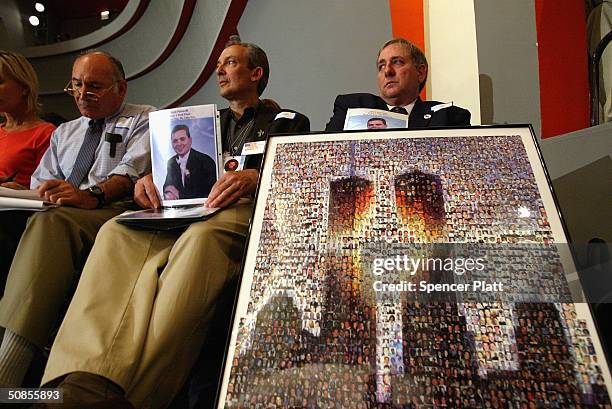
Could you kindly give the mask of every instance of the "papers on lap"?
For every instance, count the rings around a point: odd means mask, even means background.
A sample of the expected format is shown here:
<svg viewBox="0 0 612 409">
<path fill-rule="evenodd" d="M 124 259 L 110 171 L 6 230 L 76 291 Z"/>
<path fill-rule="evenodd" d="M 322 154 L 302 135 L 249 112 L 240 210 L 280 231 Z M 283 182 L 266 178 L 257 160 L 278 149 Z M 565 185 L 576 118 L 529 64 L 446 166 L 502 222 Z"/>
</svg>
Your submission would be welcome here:
<svg viewBox="0 0 612 409">
<path fill-rule="evenodd" d="M 154 209 L 126 212 L 116 218 L 117 222 L 129 226 L 149 230 L 168 230 L 187 227 L 190 223 L 206 220 L 220 210 L 219 208 L 210 208 L 200 205 L 193 205 L 191 206 L 186 206 L 170 208 Z"/>
<path fill-rule="evenodd" d="M 51 207 L 56 207 L 57 205 L 43 200 L 39 197 L 36 190 L 18 190 L 0 187 L 0 211 L 15 210 L 21 210 L 44 211 Z"/>
</svg>

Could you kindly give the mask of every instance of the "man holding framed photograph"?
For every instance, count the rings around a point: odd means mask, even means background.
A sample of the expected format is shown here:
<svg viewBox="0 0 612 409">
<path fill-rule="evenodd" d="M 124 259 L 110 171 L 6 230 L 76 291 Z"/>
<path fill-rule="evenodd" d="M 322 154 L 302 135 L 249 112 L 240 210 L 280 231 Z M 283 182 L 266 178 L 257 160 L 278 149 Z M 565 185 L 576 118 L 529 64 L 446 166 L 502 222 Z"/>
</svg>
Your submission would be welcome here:
<svg viewBox="0 0 612 409">
<path fill-rule="evenodd" d="M 130 403 L 138 407 L 166 407 L 184 383 L 205 339 L 222 293 L 235 284 L 241 267 L 242 256 L 253 210 L 252 196 L 256 190 L 263 150 L 258 150 L 245 158 L 244 170 L 224 172 L 210 192 L 207 206 L 225 208 L 208 220 L 192 224 L 185 230 L 158 232 L 132 230 L 111 220 L 102 227 L 85 267 L 75 295 L 53 346 L 43 379 L 43 384 L 59 385 L 64 391 L 64 402 L 84 407 L 88 404 L 113 401 L 121 408 Z M 221 96 L 228 100 L 230 107 L 221 111 L 221 130 L 224 151 L 232 155 L 245 154 L 241 147 L 247 142 L 264 143 L 269 132 L 309 132 L 309 119 L 300 113 L 267 107 L 258 99 L 267 85 L 269 70 L 266 54 L 259 47 L 233 39 L 219 56 L 216 72 Z M 137 182 L 134 199 L 143 207 L 158 208 L 161 203 L 149 174 Z"/>
<path fill-rule="evenodd" d="M 335 99 L 333 115 L 326 127 L 325 131 L 342 131 L 344 126 L 347 111 L 352 108 L 371 108 L 409 115 L 408 128 L 420 128 L 440 126 L 470 126 L 470 112 L 451 103 L 442 103 L 435 101 L 423 101 L 418 97 L 425 85 L 428 72 L 428 64 L 424 52 L 406 39 L 396 38 L 385 43 L 379 52 L 376 63 L 379 92 L 379 96 L 366 93 L 340 95 Z"/>
</svg>

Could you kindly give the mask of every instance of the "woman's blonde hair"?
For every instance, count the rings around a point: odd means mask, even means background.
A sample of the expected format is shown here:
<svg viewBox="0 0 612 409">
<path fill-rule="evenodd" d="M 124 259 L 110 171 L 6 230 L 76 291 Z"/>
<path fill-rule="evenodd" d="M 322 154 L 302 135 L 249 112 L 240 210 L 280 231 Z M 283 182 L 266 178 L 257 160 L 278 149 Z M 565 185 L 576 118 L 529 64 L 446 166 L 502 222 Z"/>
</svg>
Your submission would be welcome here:
<svg viewBox="0 0 612 409">
<path fill-rule="evenodd" d="M 24 56 L 13 52 L 0 50 L 0 72 L 2 76 L 11 78 L 23 86 L 26 92 L 25 96 L 27 113 L 33 113 L 38 114 L 40 111 L 40 105 L 38 101 L 38 93 L 39 85 L 37 76 L 32 66 Z"/>
</svg>

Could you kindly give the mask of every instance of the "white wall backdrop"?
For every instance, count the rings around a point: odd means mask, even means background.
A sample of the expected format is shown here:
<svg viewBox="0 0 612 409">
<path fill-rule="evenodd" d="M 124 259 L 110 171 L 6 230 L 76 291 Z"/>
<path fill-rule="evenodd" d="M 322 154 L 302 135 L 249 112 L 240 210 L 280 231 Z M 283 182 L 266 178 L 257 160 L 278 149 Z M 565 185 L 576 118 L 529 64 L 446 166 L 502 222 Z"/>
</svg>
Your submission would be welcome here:
<svg viewBox="0 0 612 409">
<path fill-rule="evenodd" d="M 306 1 L 250 0 L 238 26 L 239 33 L 243 41 L 257 43 L 267 52 L 271 69 L 270 81 L 263 97 L 275 99 L 281 106 L 302 112 L 310 118 L 312 130 L 322 130 L 331 116 L 335 96 L 342 93 L 359 92 L 377 92 L 375 62 L 378 48 L 391 37 L 391 26 L 389 5 L 387 1 L 356 0 L 312 0 Z M 215 78 L 211 78 L 201 90 L 183 105 L 216 103 L 223 108 L 227 104 L 218 96 Z"/>
<path fill-rule="evenodd" d="M 540 135 L 540 97 L 535 10 L 534 0 L 509 1 L 503 0 L 474 0 L 477 42 L 478 46 L 478 62 L 480 77 L 481 115 L 483 124 L 528 123 L 533 125 L 536 135 Z"/>
</svg>

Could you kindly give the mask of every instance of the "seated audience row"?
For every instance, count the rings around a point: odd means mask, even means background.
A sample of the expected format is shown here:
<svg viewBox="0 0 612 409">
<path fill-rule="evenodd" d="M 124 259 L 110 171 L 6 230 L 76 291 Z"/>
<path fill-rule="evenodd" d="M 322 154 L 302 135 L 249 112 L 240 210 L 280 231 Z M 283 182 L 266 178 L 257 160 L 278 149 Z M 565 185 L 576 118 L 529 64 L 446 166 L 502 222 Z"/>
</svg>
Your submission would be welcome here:
<svg viewBox="0 0 612 409">
<path fill-rule="evenodd" d="M 105 401 L 108 407 L 166 408 L 183 385 L 204 342 L 222 292 L 237 283 L 263 155 L 247 155 L 243 169 L 223 173 L 211 188 L 206 205 L 224 209 L 207 221 L 194 223 L 182 231 L 154 232 L 130 229 L 111 219 L 127 208 L 123 200 L 132 196 L 142 208 L 160 208 L 161 201 L 150 174 L 150 153 L 147 115 L 154 107 L 125 103 L 127 84 L 121 63 L 106 52 L 95 51 L 81 55 L 75 60 L 68 88 L 82 116 L 59 126 L 51 138 L 51 144 L 32 176 L 30 187 L 37 190 L 41 198 L 63 206 L 31 215 L 24 232 L 9 232 L 4 222 L 0 227 L 0 236 L 9 235 L 18 242 L 3 298 L 0 302 L 0 324 L 5 330 L 0 347 L 0 387 L 19 387 L 36 351 L 52 342 L 53 329 L 61 322 L 42 380 L 44 386 L 58 386 L 64 389 L 64 402 L 82 408 Z M 299 113 L 264 104 L 260 98 L 268 83 L 269 65 L 263 49 L 232 37 L 219 57 L 216 70 L 219 93 L 230 105 L 221 111 L 221 132 L 223 151 L 235 157 L 247 142 L 264 142 L 270 133 L 308 132 L 310 127 L 308 118 Z M 405 39 L 394 39 L 383 45 L 377 59 L 379 96 L 368 94 L 341 95 L 335 100 L 334 113 L 325 130 L 341 131 L 349 108 L 374 108 L 409 114 L 409 128 L 469 125 L 470 113 L 464 109 L 418 98 L 427 78 L 428 66 L 423 52 Z M 104 132 L 122 135 L 111 154 L 111 143 L 101 136 Z M 61 313 L 72 296 L 65 318 Z"/>
</svg>

